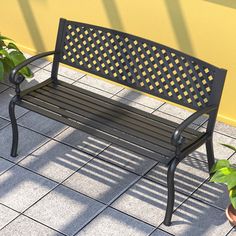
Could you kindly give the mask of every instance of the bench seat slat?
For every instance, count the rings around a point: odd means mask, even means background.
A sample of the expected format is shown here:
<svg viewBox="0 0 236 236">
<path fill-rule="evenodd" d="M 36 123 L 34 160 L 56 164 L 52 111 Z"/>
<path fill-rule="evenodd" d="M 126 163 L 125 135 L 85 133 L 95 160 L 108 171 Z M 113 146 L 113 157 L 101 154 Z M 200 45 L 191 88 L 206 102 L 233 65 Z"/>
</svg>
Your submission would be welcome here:
<svg viewBox="0 0 236 236">
<path fill-rule="evenodd" d="M 83 102 L 79 99 L 74 98 L 69 95 L 65 95 L 59 91 L 52 89 L 48 91 L 47 89 L 41 89 L 36 92 L 38 92 L 43 95 L 44 95 L 50 99 L 57 100 L 55 101 L 50 100 L 52 101 L 50 102 L 55 102 L 57 101 L 59 105 L 62 102 L 66 103 L 76 108 L 79 108 L 78 112 L 87 112 L 87 115 L 92 115 L 92 114 L 96 116 L 96 118 L 105 119 L 109 122 L 109 124 L 114 123 L 114 122 L 119 124 L 123 127 L 130 128 L 134 131 L 138 131 L 147 136 L 147 134 L 149 138 L 150 136 L 160 140 L 160 141 L 164 140 L 166 143 L 170 143 L 170 132 L 165 131 L 164 133 L 161 128 L 153 128 L 153 130 L 151 130 L 151 128 L 144 124 L 145 118 L 143 118 L 143 122 L 137 121 L 135 117 L 128 119 L 126 118 L 125 114 L 121 114 L 117 112 L 113 112 L 109 110 L 104 108 L 103 109 L 101 105 L 95 105 L 88 102 L 90 101 Z M 195 136 L 191 136 L 191 138 L 187 136 L 187 140 L 191 140 L 191 139 L 195 138 Z M 44 97 L 44 99 L 48 99 L 46 98 Z M 144 136 L 142 138 L 146 139 L 144 137 Z M 42 95 L 41 98 L 43 99 Z"/>
<path fill-rule="evenodd" d="M 104 97 L 93 93 L 91 97 L 89 91 L 77 87 L 60 81 L 57 85 L 50 83 L 46 83 L 42 86 L 23 93 L 22 99 L 19 105 L 49 117 L 93 135 L 132 151 L 156 160 L 161 162 L 167 165 L 174 157 L 175 148 L 170 143 L 170 138 L 174 129 L 177 127 L 177 123 L 165 121 L 163 118 L 159 119 L 155 116 L 141 111 L 137 109 L 130 109 L 130 107 L 116 101 L 108 100 Z M 201 137 L 203 133 L 189 129 L 184 135 L 186 138 L 183 150 L 187 148 Z M 155 126 L 151 126 L 155 122 Z"/>
<path fill-rule="evenodd" d="M 50 102 L 50 104 L 61 108 L 68 111 L 79 115 L 92 120 L 95 121 L 99 122 L 103 125 L 105 125 L 121 131 L 128 134 L 135 136 L 151 143 L 156 144 L 158 139 L 158 146 L 166 148 L 166 149 L 174 151 L 174 147 L 170 144 L 169 143 L 170 139 L 169 139 L 165 142 L 157 138 L 152 137 L 125 126 L 123 126 L 118 123 L 108 119 L 100 118 L 102 117 L 95 115 L 97 114 L 90 113 L 79 108 L 66 103 L 61 104 L 61 101 L 53 100 L 53 99 L 42 94 L 33 93 L 30 95 L 34 97 L 30 97 L 26 96 L 25 99 L 26 101 L 39 104 L 41 100 L 42 101 L 48 103 Z M 40 100 L 40 101 L 33 99 L 36 98 Z M 43 103 L 42 106 L 44 105 Z"/>
<path fill-rule="evenodd" d="M 156 161 L 160 162 L 164 164 L 168 164 L 171 160 L 174 157 L 166 156 L 157 153 L 133 144 L 122 139 L 120 139 L 110 134 L 105 133 L 100 130 L 96 129 L 93 128 L 87 125 L 69 119 L 51 111 L 46 109 L 41 109 L 36 105 L 27 102 L 23 100 L 18 102 L 17 101 L 17 105 L 38 113 L 47 117 L 53 119 L 70 126 L 74 128 L 78 129 L 89 134 L 113 143 L 118 145 L 121 147 L 147 157 Z"/>
<path fill-rule="evenodd" d="M 174 152 L 170 150 L 143 140 L 134 136 L 132 136 L 126 133 L 110 127 L 107 124 L 98 122 L 87 118 L 80 115 L 76 113 L 66 111 L 70 109 L 68 105 L 67 104 L 68 109 L 64 107 L 55 107 L 48 103 L 42 102 L 41 98 L 39 95 L 39 99 L 32 97 L 30 97 L 26 96 L 25 100 L 31 103 L 45 108 L 61 115 L 70 119 L 74 119 L 74 120 L 90 126 L 94 128 L 99 129 L 104 132 L 111 134 L 113 134 L 119 138 L 122 138 L 135 144 L 149 149 L 153 151 L 161 154 L 162 153 L 167 156 L 172 156 Z"/>
<path fill-rule="evenodd" d="M 172 130 L 176 128 L 176 123 L 172 121 L 164 119 L 164 118 L 156 116 L 153 115 L 131 106 L 127 105 L 115 100 L 113 100 L 92 92 L 78 87 L 67 83 L 63 81 L 59 81 L 59 85 L 60 85 L 65 88 L 71 89 L 70 93 L 73 93 L 73 90 L 82 94 L 86 95 L 92 99 L 96 100 L 97 98 L 99 101 L 99 103 L 104 102 L 102 105 L 107 107 L 107 108 L 111 109 L 111 106 L 115 106 L 117 111 L 121 112 L 125 112 L 125 115 L 128 116 L 135 114 L 137 120 L 141 119 L 139 120 L 143 123 L 143 117 L 147 118 L 146 120 L 145 118 L 145 123 L 149 123 L 152 128 L 156 126 L 159 129 L 165 129 L 169 131 L 174 131 Z M 199 135 L 199 132 L 194 130 L 190 128 L 186 128 L 185 132 L 185 135 L 190 134 L 197 136 Z"/>
<path fill-rule="evenodd" d="M 81 92 L 79 92 L 79 93 L 61 86 L 57 86 L 56 90 L 52 88 L 53 84 L 48 87 L 41 88 L 63 97 L 68 98 L 68 95 L 74 101 L 80 104 L 84 104 L 86 107 L 89 104 L 90 107 L 97 108 L 99 104 L 99 111 L 107 112 L 109 109 L 109 114 L 107 115 L 113 115 L 114 117 L 118 117 L 119 115 L 119 119 L 124 120 L 130 124 L 133 123 L 137 126 L 143 127 L 145 131 L 144 132 L 153 131 L 157 130 L 158 134 L 168 137 L 168 141 L 170 137 L 170 132 L 173 132 L 176 126 L 175 122 L 175 127 L 169 126 L 168 125 L 163 123 L 164 122 L 158 122 L 158 124 L 156 120 L 149 120 L 151 119 L 123 108 L 120 108 L 113 104 L 102 101 L 99 100 L 93 97 L 86 95 Z M 189 138 L 190 139 L 194 138 L 200 134 L 191 130 L 193 132 L 184 132 L 183 136 L 188 139 Z M 151 135 L 151 133 L 147 134 Z"/>
</svg>

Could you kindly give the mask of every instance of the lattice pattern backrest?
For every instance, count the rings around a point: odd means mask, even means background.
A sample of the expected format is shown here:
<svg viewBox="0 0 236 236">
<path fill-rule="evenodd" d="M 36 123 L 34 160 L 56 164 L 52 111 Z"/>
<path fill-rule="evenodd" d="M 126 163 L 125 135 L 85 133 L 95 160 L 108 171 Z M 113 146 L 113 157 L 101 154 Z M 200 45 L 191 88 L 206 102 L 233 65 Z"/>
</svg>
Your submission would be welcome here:
<svg viewBox="0 0 236 236">
<path fill-rule="evenodd" d="M 65 27 L 64 32 L 61 58 L 61 62 L 120 83 L 174 102 L 196 109 L 207 106 L 211 93 L 214 76 L 213 66 L 169 48 L 151 41 L 127 34 L 104 28 L 75 22 L 67 21 Z"/>
</svg>

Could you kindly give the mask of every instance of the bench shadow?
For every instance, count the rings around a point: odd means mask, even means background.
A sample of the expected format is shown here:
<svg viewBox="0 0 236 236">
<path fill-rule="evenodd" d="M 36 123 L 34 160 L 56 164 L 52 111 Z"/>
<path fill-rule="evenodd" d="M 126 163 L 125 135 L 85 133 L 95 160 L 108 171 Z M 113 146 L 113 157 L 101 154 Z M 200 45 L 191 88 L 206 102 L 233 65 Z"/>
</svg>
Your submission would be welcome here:
<svg viewBox="0 0 236 236">
<path fill-rule="evenodd" d="M 61 152 L 57 155 L 55 155 L 61 144 L 57 143 L 54 145 L 44 150 L 44 154 L 37 154 L 37 151 L 32 154 L 31 164 L 24 167 L 29 168 L 36 166 L 38 167 L 33 170 L 44 175 L 43 170 L 52 163 L 56 166 L 60 166 L 64 169 L 72 173 L 77 170 L 81 177 L 96 183 L 99 191 L 99 183 L 106 187 L 104 191 L 95 196 L 95 200 L 102 202 L 107 201 L 109 202 L 114 200 L 126 189 L 124 188 L 120 190 L 114 196 L 114 191 L 118 188 L 120 188 L 120 183 L 130 177 L 128 172 L 102 161 L 98 161 L 97 157 L 91 157 L 91 162 L 81 168 L 82 165 L 89 161 L 84 153 L 68 146 L 64 151 L 60 148 Z M 166 204 L 166 192 L 164 175 L 161 170 L 157 177 L 162 181 L 161 185 L 152 181 L 146 179 L 145 183 L 139 183 L 135 185 L 135 192 L 132 186 L 126 193 L 133 197 L 145 202 L 149 205 L 156 207 L 161 211 L 164 212 Z M 185 213 L 177 211 L 175 214 L 181 219 L 179 223 L 188 221 L 190 229 L 191 227 L 190 223 L 198 218 L 202 218 L 208 211 L 208 206 L 199 205 L 198 202 L 194 202 L 190 208 L 185 209 Z M 10 193 L 17 187 L 25 182 L 29 181 L 27 175 L 18 180 L 13 169 L 11 175 L 0 186 L 4 186 L 4 192 L 0 193 L 1 198 Z M 177 176 L 177 184 L 180 183 L 180 188 L 185 188 L 193 182 L 199 179 L 199 183 L 204 181 L 206 179 L 198 176 L 194 173 L 180 170 Z M 84 210 L 74 217 L 70 222 L 66 222 L 66 225 L 59 229 L 56 229 L 64 232 L 68 232 L 72 226 L 81 221 L 85 216 L 86 218 L 90 208 L 86 208 L 86 203 L 81 203 L 85 205 Z M 200 170 L 205 169 L 205 163 L 190 158 L 186 160 L 186 165 Z M 214 203 L 216 196 L 220 196 L 222 193 L 217 186 L 211 186 L 209 197 Z M 62 192 L 58 190 L 60 195 L 73 201 L 73 196 L 65 191 Z M 84 181 L 81 185 L 81 192 L 86 195 L 89 195 L 89 192 L 82 192 L 83 188 L 87 189 Z M 122 158 L 123 154 L 123 151 L 116 150 L 116 154 Z M 186 199 L 187 195 L 182 195 L 182 200 Z M 14 187 L 10 184 L 13 180 L 15 182 Z M 86 140 L 88 146 L 90 145 L 89 140 Z M 92 147 L 94 144 L 94 138 L 91 145 Z M 132 163 L 135 165 L 141 165 L 139 164 Z M 53 191 L 57 192 L 57 188 Z M 178 224 L 178 222 L 174 222 L 174 224 Z M 78 188 L 76 191 L 80 192 Z"/>
</svg>

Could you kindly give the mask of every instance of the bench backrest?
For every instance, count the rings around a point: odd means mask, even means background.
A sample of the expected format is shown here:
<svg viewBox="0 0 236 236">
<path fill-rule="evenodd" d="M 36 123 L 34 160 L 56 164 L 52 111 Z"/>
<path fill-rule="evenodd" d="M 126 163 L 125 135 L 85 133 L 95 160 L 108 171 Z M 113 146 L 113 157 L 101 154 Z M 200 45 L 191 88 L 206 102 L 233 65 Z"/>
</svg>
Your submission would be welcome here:
<svg viewBox="0 0 236 236">
<path fill-rule="evenodd" d="M 160 44 L 135 36 L 114 30 L 87 24 L 70 21 L 61 18 L 57 40 L 56 50 L 59 54 L 55 58 L 54 63 L 60 62 L 82 70 L 122 84 L 130 87 L 191 108 L 197 110 L 213 104 L 218 105 L 221 97 L 226 71 L 195 58 Z"/>
</svg>

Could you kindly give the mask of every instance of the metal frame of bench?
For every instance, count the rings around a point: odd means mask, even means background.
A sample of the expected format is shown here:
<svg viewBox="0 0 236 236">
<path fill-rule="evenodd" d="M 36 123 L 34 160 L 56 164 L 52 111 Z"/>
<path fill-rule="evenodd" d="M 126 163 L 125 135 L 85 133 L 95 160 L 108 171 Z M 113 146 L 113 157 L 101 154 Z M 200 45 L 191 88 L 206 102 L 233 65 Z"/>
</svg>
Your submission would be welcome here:
<svg viewBox="0 0 236 236">
<path fill-rule="evenodd" d="M 207 152 L 209 170 L 214 163 L 214 158 L 212 137 L 227 70 L 218 68 L 210 64 L 163 45 L 135 36 L 114 30 L 92 25 L 61 19 L 59 26 L 55 50 L 31 57 L 13 69 L 10 74 L 9 79 L 15 86 L 16 95 L 10 100 L 9 111 L 12 127 L 12 144 L 11 157 L 17 157 L 18 131 L 15 115 L 15 105 L 18 105 L 83 131 L 160 162 L 168 166 L 167 178 L 168 196 L 164 225 L 170 225 L 173 210 L 175 194 L 174 183 L 174 175 L 177 165 L 189 154 L 205 143 Z M 195 110 L 195 112 L 180 124 L 161 118 L 113 100 L 66 83 L 57 79 L 59 62 L 135 89 Z M 45 81 L 22 92 L 20 86 L 25 77 L 18 72 L 24 67 L 36 60 L 50 55 L 54 55 L 51 77 Z M 202 115 L 209 115 L 206 132 L 196 131 L 187 127 Z"/>
</svg>

